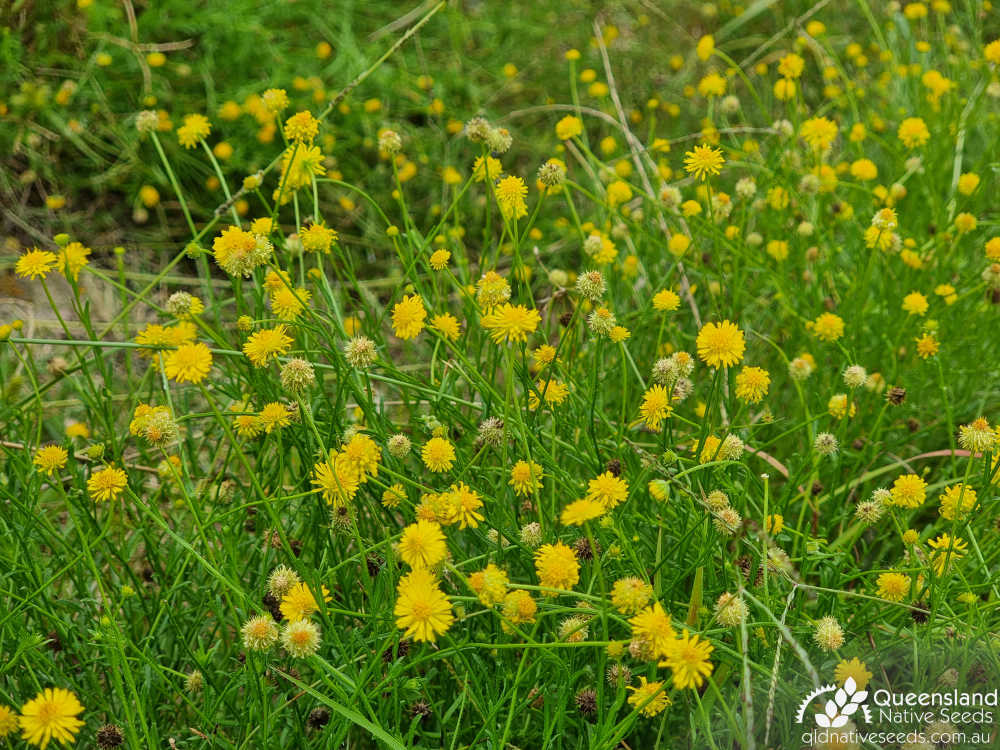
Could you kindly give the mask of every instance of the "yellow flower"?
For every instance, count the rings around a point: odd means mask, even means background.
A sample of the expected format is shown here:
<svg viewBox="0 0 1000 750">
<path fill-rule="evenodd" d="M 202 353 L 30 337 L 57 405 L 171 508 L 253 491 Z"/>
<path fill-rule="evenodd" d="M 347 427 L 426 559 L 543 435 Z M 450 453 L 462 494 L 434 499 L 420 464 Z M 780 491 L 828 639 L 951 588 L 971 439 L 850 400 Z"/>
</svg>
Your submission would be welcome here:
<svg viewBox="0 0 1000 750">
<path fill-rule="evenodd" d="M 450 470 L 452 467 L 456 456 L 454 448 L 448 440 L 440 437 L 433 437 L 422 447 L 421 456 L 425 465 L 433 472 L 442 472 Z"/>
<path fill-rule="evenodd" d="M 484 505 L 478 493 L 460 481 L 457 485 L 452 485 L 450 489 L 445 495 L 445 499 L 452 509 L 453 522 L 458 523 L 461 530 L 468 527 L 477 528 L 479 521 L 484 520 L 484 516 L 478 512 Z"/>
<path fill-rule="evenodd" d="M 404 529 L 399 542 L 399 553 L 404 562 L 414 568 L 435 566 L 447 557 L 447 548 L 444 535 L 439 524 L 424 520 L 419 520 Z"/>
<path fill-rule="evenodd" d="M 529 496 L 541 488 L 543 473 L 542 467 L 537 463 L 520 460 L 512 466 L 508 483 L 514 490 L 515 494 L 524 497 Z"/>
<path fill-rule="evenodd" d="M 706 61 L 711 57 L 715 50 L 714 39 L 713 35 L 703 35 L 699 40 L 696 47 L 696 54 L 701 61 Z"/>
<path fill-rule="evenodd" d="M 18 724 L 18 718 L 16 712 L 10 707 L 6 705 L 0 704 L 0 740 L 16 731 Z"/>
<path fill-rule="evenodd" d="M 642 418 L 647 428 L 655 432 L 659 432 L 663 422 L 673 411 L 669 403 L 669 395 L 664 387 L 660 385 L 653 385 L 644 395 L 639 411 Z"/>
<path fill-rule="evenodd" d="M 529 410 L 536 410 L 541 404 L 542 399 L 548 405 L 553 406 L 557 406 L 563 403 L 567 397 L 569 392 L 568 386 L 564 383 L 551 377 L 551 379 L 541 380 L 536 383 L 535 388 L 529 393 Z"/>
<path fill-rule="evenodd" d="M 963 173 L 959 178 L 957 186 L 960 193 L 967 196 L 972 194 L 976 189 L 980 183 L 980 177 L 974 173 Z"/>
<path fill-rule="evenodd" d="M 615 582 L 612 588 L 611 600 L 614 607 L 623 614 L 634 615 L 646 607 L 653 594 L 653 589 L 651 585 L 637 577 L 626 577 Z"/>
<path fill-rule="evenodd" d="M 555 130 L 557 137 L 561 140 L 565 141 L 579 135 L 583 132 L 583 128 L 582 121 L 577 117 L 569 115 L 560 120 L 556 125 Z"/>
<path fill-rule="evenodd" d="M 213 252 L 217 265 L 230 275 L 248 277 L 255 268 L 268 261 L 273 250 L 272 246 L 265 236 L 246 231 L 238 227 L 230 226 L 213 240 Z"/>
<path fill-rule="evenodd" d="M 496 199 L 503 217 L 508 220 L 521 218 L 527 215 L 527 207 L 524 199 L 527 194 L 527 188 L 521 178 L 513 176 L 509 176 L 500 180 L 495 189 Z"/>
<path fill-rule="evenodd" d="M 908 594 L 910 589 L 911 581 L 910 577 L 904 574 L 896 572 L 888 572 L 879 575 L 877 581 L 877 593 L 880 598 L 890 601 L 899 602 L 903 600 Z"/>
<path fill-rule="evenodd" d="M 451 256 L 450 252 L 444 249 L 438 249 L 432 253 L 429 259 L 429 262 L 434 271 L 439 271 L 443 270 L 446 268 Z"/>
<path fill-rule="evenodd" d="M 271 294 L 269 300 L 271 308 L 278 318 L 287 321 L 294 321 L 303 313 L 311 298 L 311 293 L 303 288 L 292 289 L 283 285 Z"/>
<path fill-rule="evenodd" d="M 409 340 L 414 338 L 424 329 L 427 313 L 422 298 L 418 295 L 404 295 L 400 302 L 393 307 L 392 316 L 392 324 L 395 335 L 402 340 Z"/>
<path fill-rule="evenodd" d="M 540 321 L 540 315 L 536 310 L 527 308 L 521 305 L 516 306 L 506 303 L 493 309 L 481 319 L 482 326 L 490 332 L 492 340 L 498 344 L 509 342 L 523 342 L 527 340 L 527 335 L 535 331 Z"/>
<path fill-rule="evenodd" d="M 608 185 L 606 189 L 607 199 L 608 205 L 613 208 L 629 201 L 633 196 L 632 190 L 627 183 L 621 180 L 616 180 Z"/>
<path fill-rule="evenodd" d="M 74 280 L 78 280 L 80 272 L 89 262 L 88 257 L 92 252 L 90 248 L 84 246 L 79 242 L 70 242 L 58 252 L 57 261 L 57 269 L 65 276 Z"/>
<path fill-rule="evenodd" d="M 858 690 L 865 690 L 872 677 L 872 673 L 867 668 L 865 663 L 855 657 L 848 661 L 841 661 L 835 669 L 834 674 L 835 678 L 840 685 L 844 684 L 848 678 L 853 678 Z"/>
<path fill-rule="evenodd" d="M 838 134 L 838 126 L 832 121 L 825 117 L 814 117 L 803 122 L 798 135 L 815 151 L 827 151 Z"/>
<path fill-rule="evenodd" d="M 444 313 L 431 318 L 431 327 L 447 340 L 454 341 L 458 339 L 461 333 L 460 323 L 454 316 L 448 313 Z"/>
<path fill-rule="evenodd" d="M 518 589 L 508 593 L 504 599 L 502 613 L 504 620 L 502 626 L 505 632 L 513 632 L 512 625 L 534 622 L 537 609 L 537 604 L 528 591 Z"/>
<path fill-rule="evenodd" d="M 482 182 L 488 180 L 492 181 L 499 176 L 502 170 L 502 165 L 499 160 L 491 156 L 484 157 L 480 156 L 474 161 L 473 172 L 474 179 L 478 182 Z"/>
<path fill-rule="evenodd" d="M 468 583 L 470 587 L 477 595 L 480 601 L 486 606 L 490 607 L 503 602 L 507 594 L 509 583 L 508 573 L 491 563 L 485 568 L 471 574 L 468 578 Z"/>
<path fill-rule="evenodd" d="M 309 111 L 302 111 L 293 115 L 286 120 L 284 128 L 284 136 L 290 141 L 302 143 L 311 144 L 318 132 L 319 122 Z"/>
<path fill-rule="evenodd" d="M 113 499 L 120 495 L 127 485 L 127 476 L 124 470 L 111 467 L 106 467 L 91 474 L 87 482 L 88 493 L 93 501 L 105 501 Z"/>
<path fill-rule="evenodd" d="M 44 280 L 49 272 L 57 265 L 58 260 L 56 255 L 52 252 L 39 250 L 36 248 L 21 255 L 15 266 L 15 272 L 18 277 L 30 279 L 40 278 Z"/>
<path fill-rule="evenodd" d="M 984 46 L 984 56 L 987 61 L 1000 66 L 1000 39 L 989 42 L 989 43 Z"/>
<path fill-rule="evenodd" d="M 280 610 L 283 616 L 290 622 L 294 622 L 307 618 L 319 609 L 315 598 L 308 586 L 302 582 L 298 582 L 289 589 L 282 598 L 280 605 Z"/>
<path fill-rule="evenodd" d="M 397 588 L 397 599 L 394 609 L 397 627 L 405 631 L 404 636 L 419 641 L 435 642 L 437 636 L 446 633 L 454 619 L 454 615 L 448 599 L 438 587 L 436 579 L 428 570 L 421 568 L 413 571 L 401 579 Z"/>
<path fill-rule="evenodd" d="M 940 515 L 947 520 L 963 520 L 975 507 L 977 503 L 977 493 L 973 488 L 961 483 L 946 488 L 940 499 Z"/>
<path fill-rule="evenodd" d="M 202 140 L 208 136 L 211 130 L 211 124 L 205 116 L 200 114 L 189 114 L 184 117 L 183 124 L 177 131 L 178 140 L 184 148 L 189 149 L 194 147 Z"/>
<path fill-rule="evenodd" d="M 706 144 L 701 144 L 685 154 L 685 167 L 688 173 L 701 180 L 705 180 L 707 177 L 719 174 L 725 161 L 721 151 Z"/>
<path fill-rule="evenodd" d="M 842 393 L 831 396 L 828 402 L 828 411 L 831 416 L 837 419 L 843 419 L 845 416 L 854 417 L 856 413 L 856 404 L 849 401 L 847 394 Z"/>
<path fill-rule="evenodd" d="M 933 333 L 924 332 L 920 337 L 915 339 L 918 355 L 923 359 L 927 359 L 937 354 L 939 350 L 939 342 Z"/>
<path fill-rule="evenodd" d="M 340 454 L 331 450 L 327 459 L 314 465 L 313 474 L 311 482 L 322 495 L 325 501 L 337 508 L 343 508 L 356 495 L 359 484 L 359 476 L 357 470 Z"/>
<path fill-rule="evenodd" d="M 179 383 L 188 382 L 198 384 L 207 376 L 212 366 L 212 355 L 210 350 L 203 342 L 182 345 L 168 354 L 164 366 L 167 377 Z"/>
<path fill-rule="evenodd" d="M 749 403 L 759 403 L 767 393 L 770 381 L 769 373 L 764 369 L 757 367 L 743 367 L 736 377 L 736 396 Z"/>
<path fill-rule="evenodd" d="M 710 676 L 713 670 L 713 665 L 708 659 L 714 648 L 707 640 L 701 640 L 698 635 L 692 635 L 685 629 L 681 636 L 669 644 L 665 659 L 658 665 L 669 667 L 672 671 L 673 684 L 675 688 L 680 689 L 692 688 L 697 689 L 701 687 L 705 679 Z"/>
<path fill-rule="evenodd" d="M 257 417 L 257 423 L 258 427 L 263 429 L 265 433 L 269 434 L 276 429 L 286 427 L 291 424 L 291 415 L 287 407 L 280 402 L 271 402 L 264 406 Z"/>
<path fill-rule="evenodd" d="M 637 640 L 644 646 L 649 658 L 656 659 L 663 658 L 667 655 L 670 645 L 675 638 L 676 633 L 671 624 L 671 618 L 663 609 L 659 602 L 655 602 L 652 606 L 647 607 L 630 619 L 633 640 Z"/>
<path fill-rule="evenodd" d="M 737 364 L 742 360 L 745 349 L 744 333 L 733 323 L 725 319 L 720 323 L 707 323 L 700 330 L 697 337 L 698 356 L 712 368 L 727 367 Z"/>
<path fill-rule="evenodd" d="M 890 504 L 910 508 L 918 508 L 926 499 L 926 482 L 920 477 L 914 474 L 906 474 L 896 478 L 890 492 L 891 497 Z"/>
<path fill-rule="evenodd" d="M 691 245 L 691 239 L 686 235 L 678 232 L 674 232 L 669 239 L 667 243 L 667 250 L 676 258 L 681 258 Z"/>
<path fill-rule="evenodd" d="M 302 231 L 299 236 L 304 250 L 312 252 L 318 252 L 329 253 L 333 244 L 338 238 L 338 233 L 334 230 L 325 226 L 323 223 L 312 223 Z M 270 232 L 264 232 L 265 235 Z"/>
<path fill-rule="evenodd" d="M 925 314 L 929 307 L 928 300 L 926 296 L 918 292 L 912 292 L 904 297 L 902 304 L 902 309 L 910 314 L 921 315 Z"/>
<path fill-rule="evenodd" d="M 302 619 L 294 622 L 288 622 L 281 631 L 281 642 L 286 651 L 294 658 L 307 658 L 315 653 L 319 646 L 321 636 L 319 626 L 306 619 Z"/>
<path fill-rule="evenodd" d="M 680 298 L 673 290 L 664 289 L 655 294 L 652 301 L 655 309 L 666 312 L 676 310 L 679 306 L 680 302 Z"/>
<path fill-rule="evenodd" d="M 288 328 L 282 323 L 271 329 L 265 329 L 251 334 L 243 347 L 243 352 L 257 368 L 266 366 L 269 360 L 274 359 L 288 352 L 293 341 L 286 333 Z"/>
<path fill-rule="evenodd" d="M 950 570 L 951 564 L 958 561 L 964 557 L 964 552 L 969 544 L 959 537 L 952 537 L 948 533 L 944 533 L 926 543 L 933 551 L 930 556 L 933 569 L 938 576 L 942 576 Z"/>
<path fill-rule="evenodd" d="M 77 732 L 85 723 L 76 717 L 85 710 L 73 692 L 60 688 L 47 688 L 23 705 L 18 721 L 23 732 L 22 736 L 24 740 L 43 749 L 53 740 L 63 744 L 74 743 Z"/>
<path fill-rule="evenodd" d="M 794 53 L 789 53 L 780 58 L 777 68 L 779 74 L 786 78 L 793 79 L 800 77 L 804 69 L 805 62 L 802 57 Z"/>
<path fill-rule="evenodd" d="M 601 503 L 609 510 L 619 505 L 628 498 L 629 486 L 626 480 L 608 471 L 589 481 L 586 498 Z"/>
<path fill-rule="evenodd" d="M 653 717 L 662 712 L 671 702 L 664 689 L 664 683 L 660 681 L 648 682 L 646 676 L 640 676 L 640 686 L 627 686 L 632 693 L 627 702 L 644 716 Z"/>
<path fill-rule="evenodd" d="M 833 342 L 843 336 L 845 327 L 843 319 L 832 313 L 823 313 L 813 321 L 807 323 L 807 327 L 811 329 L 814 335 L 821 340 L 829 342 Z"/>
<path fill-rule="evenodd" d="M 53 445 L 49 445 L 38 449 L 35 454 L 33 460 L 34 465 L 42 472 L 49 476 L 65 466 L 68 458 L 68 454 L 66 450 L 60 446 Z"/>
<path fill-rule="evenodd" d="M 585 498 L 569 503 L 563 510 L 560 518 L 562 525 L 572 525 L 579 526 L 584 524 L 589 521 L 602 516 L 606 513 L 607 507 L 602 503 L 598 501 Z"/>
<path fill-rule="evenodd" d="M 570 590 L 579 581 L 579 563 L 573 550 L 562 542 L 556 542 L 556 544 L 545 544 L 535 552 L 535 568 L 541 585 L 545 587 L 563 590 Z M 555 592 L 544 592 L 551 597 Z"/>
<path fill-rule="evenodd" d="M 897 136 L 903 143 L 906 148 L 911 149 L 922 146 L 929 140 L 930 134 L 926 124 L 922 118 L 916 117 L 911 117 L 903 120 L 898 129 Z"/>
</svg>

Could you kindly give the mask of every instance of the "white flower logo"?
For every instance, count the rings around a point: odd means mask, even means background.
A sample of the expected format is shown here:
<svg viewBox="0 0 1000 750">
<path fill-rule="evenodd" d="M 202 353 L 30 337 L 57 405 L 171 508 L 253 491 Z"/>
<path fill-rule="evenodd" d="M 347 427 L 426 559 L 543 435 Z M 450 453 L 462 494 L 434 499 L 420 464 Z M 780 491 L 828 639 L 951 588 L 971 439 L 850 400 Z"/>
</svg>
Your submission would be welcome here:
<svg viewBox="0 0 1000 750">
<path fill-rule="evenodd" d="M 868 707 L 864 703 L 869 693 L 865 690 L 858 690 L 856 682 L 852 677 L 848 677 L 843 687 L 839 688 L 832 684 L 820 687 L 807 695 L 800 705 L 796 717 L 796 722 L 802 724 L 806 710 L 813 701 L 820 696 L 829 693 L 834 693 L 833 697 L 826 701 L 823 712 L 814 714 L 816 724 L 822 728 L 840 728 L 846 725 L 851 716 L 861 709 L 866 722 L 871 722 L 871 717 Z"/>
</svg>

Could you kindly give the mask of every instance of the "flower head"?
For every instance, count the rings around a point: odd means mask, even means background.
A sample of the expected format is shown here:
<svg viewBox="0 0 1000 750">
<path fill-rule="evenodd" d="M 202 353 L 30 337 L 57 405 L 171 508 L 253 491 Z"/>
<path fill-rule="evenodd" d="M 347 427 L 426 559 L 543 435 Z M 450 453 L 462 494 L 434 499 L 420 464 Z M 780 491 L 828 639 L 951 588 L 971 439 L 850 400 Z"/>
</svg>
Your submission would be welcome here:
<svg viewBox="0 0 1000 750">
<path fill-rule="evenodd" d="M 57 257 L 57 269 L 65 276 L 74 280 L 78 280 L 80 272 L 89 262 L 88 258 L 92 252 L 90 248 L 86 247 L 79 242 L 70 242 L 59 250 Z"/>
<path fill-rule="evenodd" d="M 211 130 L 211 123 L 204 115 L 198 114 L 189 114 L 184 117 L 182 126 L 177 129 L 177 134 L 179 142 L 186 150 L 194 147 L 202 140 L 208 136 Z"/>
<path fill-rule="evenodd" d="M 523 342 L 527 340 L 527 335 L 535 331 L 540 321 L 540 316 L 537 310 L 527 308 L 521 305 L 514 306 L 508 303 L 492 308 L 492 310 L 482 317 L 481 323 L 484 329 L 488 330 L 494 343 Z"/>
<path fill-rule="evenodd" d="M 112 467 L 106 467 L 91 474 L 87 482 L 88 493 L 94 501 L 104 501 L 113 499 L 120 495 L 127 485 L 127 476 L 124 470 Z"/>
<path fill-rule="evenodd" d="M 164 369 L 167 377 L 179 383 L 188 382 L 196 384 L 205 379 L 211 369 L 213 361 L 211 351 L 203 342 L 183 344 L 169 353 L 164 364 Z"/>
<path fill-rule="evenodd" d="M 664 689 L 664 683 L 660 681 L 648 682 L 646 676 L 640 676 L 640 686 L 634 686 L 629 685 L 628 689 L 632 692 L 627 701 L 631 705 L 645 717 L 652 717 L 657 715 L 670 705 L 671 701 Z"/>
<path fill-rule="evenodd" d="M 40 250 L 36 248 L 22 254 L 15 265 L 15 274 L 21 278 L 34 279 L 38 278 L 44 280 L 49 272 L 57 265 L 58 260 L 56 255 L 52 252 Z"/>
<path fill-rule="evenodd" d="M 627 499 L 629 490 L 628 481 L 608 471 L 589 481 L 586 498 L 601 503 L 609 510 L 616 507 Z"/>
<path fill-rule="evenodd" d="M 265 651 L 269 649 L 278 641 L 279 633 L 277 626 L 270 615 L 261 615 L 252 618 L 245 622 L 241 629 L 241 635 L 245 649 L 255 651 Z"/>
<path fill-rule="evenodd" d="M 645 393 L 639 410 L 641 417 L 647 428 L 658 433 L 663 422 L 672 412 L 668 391 L 661 385 L 653 385 Z"/>
<path fill-rule="evenodd" d="M 964 552 L 969 544 L 959 537 L 954 537 L 947 533 L 943 533 L 936 538 L 928 541 L 928 545 L 932 550 L 930 557 L 931 564 L 937 576 L 945 575 L 950 569 L 951 565 L 964 557 Z"/>
<path fill-rule="evenodd" d="M 615 581 L 612 589 L 611 600 L 614 607 L 623 614 L 634 615 L 648 605 L 653 593 L 652 586 L 638 577 L 627 577 Z"/>
<path fill-rule="evenodd" d="M 392 309 L 392 324 L 395 335 L 402 340 L 409 340 L 414 338 L 424 329 L 427 313 L 422 298 L 418 295 L 405 295 Z"/>
<path fill-rule="evenodd" d="M 910 508 L 919 507 L 924 501 L 926 497 L 926 482 L 920 477 L 914 474 L 905 474 L 896 478 L 890 491 L 890 504 Z"/>
<path fill-rule="evenodd" d="M 300 619 L 293 622 L 288 622 L 281 631 L 280 639 L 283 647 L 294 658 L 307 658 L 315 654 L 319 646 L 321 633 L 318 625 L 307 619 Z"/>
<path fill-rule="evenodd" d="M 758 367 L 743 367 L 736 377 L 736 396 L 748 403 L 759 403 L 767 393 L 770 382 L 770 377 L 767 371 Z"/>
<path fill-rule="evenodd" d="M 284 128 L 284 136 L 290 141 L 296 141 L 302 143 L 311 144 L 318 132 L 319 122 L 309 111 L 302 111 L 293 115 L 286 120 Z"/>
<path fill-rule="evenodd" d="M 721 151 L 705 144 L 701 144 L 685 154 L 685 167 L 688 173 L 701 180 L 705 180 L 707 177 L 719 174 L 725 161 Z"/>
<path fill-rule="evenodd" d="M 895 602 L 901 602 L 908 594 L 910 589 L 911 581 L 910 577 L 902 573 L 894 572 L 881 573 L 877 580 L 877 593 L 880 598 Z"/>
<path fill-rule="evenodd" d="M 287 334 L 287 327 L 282 323 L 273 328 L 257 331 L 249 336 L 243 347 L 243 352 L 256 367 L 265 367 L 269 361 L 287 353 L 291 347 L 293 340 Z"/>
<path fill-rule="evenodd" d="M 394 609 L 397 627 L 405 631 L 405 637 L 420 641 L 435 642 L 438 635 L 446 633 L 454 619 L 451 604 L 438 586 L 435 578 L 425 567 L 414 570 L 400 580 L 397 589 L 397 599 Z"/>
<path fill-rule="evenodd" d="M 404 529 L 399 544 L 399 553 L 403 560 L 413 568 L 432 567 L 444 560 L 447 555 L 447 547 L 440 525 L 426 520 L 419 520 Z"/>
<path fill-rule="evenodd" d="M 923 146 L 930 138 L 930 133 L 924 120 L 918 117 L 911 117 L 903 120 L 899 126 L 897 133 L 898 138 L 901 140 L 906 148 L 911 149 Z"/>
<path fill-rule="evenodd" d="M 555 589 L 569 590 L 579 581 L 579 564 L 575 554 L 571 548 L 561 542 L 554 544 L 545 544 L 535 552 L 535 568 L 540 582 L 543 586 Z M 546 595 L 554 595 L 553 592 L 546 592 Z"/>
<path fill-rule="evenodd" d="M 33 459 L 33 463 L 40 471 L 49 476 L 61 469 L 66 465 L 68 454 L 66 450 L 60 446 L 54 445 L 40 447 L 36 452 Z"/>
<path fill-rule="evenodd" d="M 629 620 L 632 630 L 632 639 L 643 645 L 643 653 L 651 659 L 657 659 L 664 658 L 669 651 L 670 646 L 677 634 L 672 626 L 670 615 L 665 612 L 660 602 L 656 602 L 651 606 L 647 607 L 638 613 Z"/>
<path fill-rule="evenodd" d="M 672 671 L 673 686 L 678 689 L 695 688 L 700 688 L 706 678 L 710 676 L 713 670 L 713 664 L 708 660 L 714 648 L 707 640 L 703 640 L 697 635 L 692 635 L 685 629 L 679 638 L 669 643 L 664 661 L 660 662 L 660 666 L 669 667 Z"/>
<path fill-rule="evenodd" d="M 607 512 L 606 506 L 598 501 L 585 498 L 569 503 L 563 510 L 560 519 L 562 524 L 579 526 L 584 524 L 589 521 L 602 516 Z"/>
<path fill-rule="evenodd" d="M 303 582 L 299 582 L 292 585 L 284 595 L 280 604 L 280 610 L 285 619 L 291 622 L 307 618 L 319 609 L 317 602 L 308 586 Z"/>
<path fill-rule="evenodd" d="M 439 437 L 432 437 L 424 446 L 421 451 L 421 456 L 427 468 L 434 472 L 443 472 L 451 469 L 456 456 L 454 448 L 447 439 Z"/>
<path fill-rule="evenodd" d="M 22 738 L 29 743 L 44 749 L 52 739 L 64 744 L 73 743 L 77 733 L 84 723 L 77 716 L 85 710 L 74 693 L 62 688 L 47 688 L 23 705 L 18 721 L 23 732 Z"/>
<path fill-rule="evenodd" d="M 543 472 L 542 467 L 537 463 L 519 460 L 512 466 L 508 483 L 514 490 L 515 494 L 524 497 L 529 496 L 541 488 Z"/>
<path fill-rule="evenodd" d="M 700 330 L 697 337 L 698 356 L 712 368 L 727 367 L 737 364 L 742 360 L 745 349 L 744 335 L 737 325 L 725 319 L 720 323 L 707 323 Z"/>
</svg>

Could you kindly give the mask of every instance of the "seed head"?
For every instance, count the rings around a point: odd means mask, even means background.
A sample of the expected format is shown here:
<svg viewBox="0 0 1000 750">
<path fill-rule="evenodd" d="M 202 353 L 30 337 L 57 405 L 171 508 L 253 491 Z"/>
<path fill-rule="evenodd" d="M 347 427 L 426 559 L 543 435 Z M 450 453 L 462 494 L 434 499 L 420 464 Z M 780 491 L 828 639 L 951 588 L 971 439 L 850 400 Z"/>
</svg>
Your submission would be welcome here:
<svg viewBox="0 0 1000 750">
<path fill-rule="evenodd" d="M 376 349 L 374 341 L 364 336 L 358 336 L 351 339 L 344 347 L 345 359 L 355 368 L 361 370 L 366 370 L 373 364 L 376 358 Z"/>
<path fill-rule="evenodd" d="M 280 380 L 284 389 L 291 393 L 296 394 L 302 393 L 313 385 L 315 381 L 315 373 L 312 364 L 301 358 L 293 358 L 284 365 L 280 372 Z"/>
<path fill-rule="evenodd" d="M 390 437 L 387 445 L 390 455 L 398 459 L 403 459 L 409 454 L 412 448 L 412 444 L 409 438 L 405 435 L 401 433 L 397 433 Z"/>
</svg>

